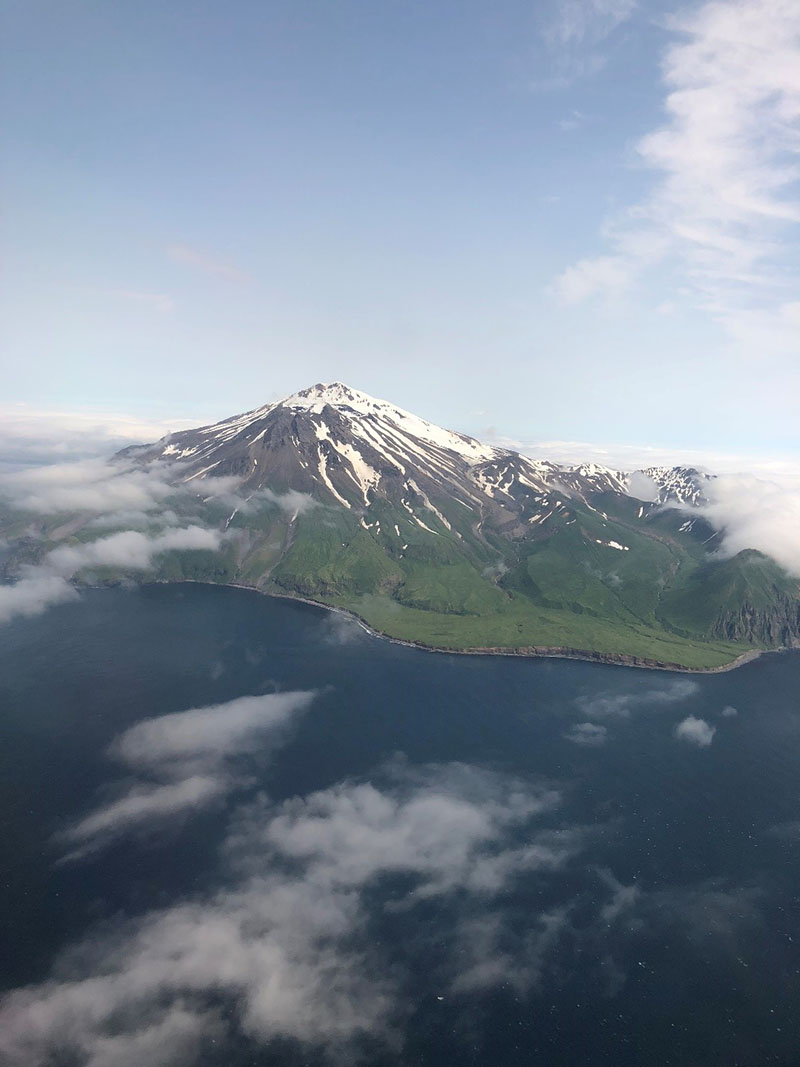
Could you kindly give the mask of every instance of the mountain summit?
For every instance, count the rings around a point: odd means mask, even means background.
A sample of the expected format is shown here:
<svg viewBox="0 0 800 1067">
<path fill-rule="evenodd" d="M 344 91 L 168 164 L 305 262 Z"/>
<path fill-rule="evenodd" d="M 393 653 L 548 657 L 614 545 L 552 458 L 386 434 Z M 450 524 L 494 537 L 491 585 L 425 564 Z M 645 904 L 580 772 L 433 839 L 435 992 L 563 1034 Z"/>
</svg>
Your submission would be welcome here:
<svg viewBox="0 0 800 1067">
<path fill-rule="evenodd" d="M 277 492 L 292 490 L 310 494 L 323 503 L 336 503 L 348 509 L 365 510 L 381 499 L 394 501 L 424 522 L 424 510 L 443 518 L 431 501 L 443 495 L 480 515 L 484 510 L 498 522 L 518 512 L 521 502 L 558 489 L 584 496 L 601 492 L 626 492 L 624 474 L 596 465 L 569 467 L 530 459 L 514 451 L 483 444 L 472 438 L 437 426 L 398 407 L 337 382 L 312 386 L 277 402 L 201 428 L 170 435 L 154 445 L 127 451 L 147 460 L 162 459 L 177 464 L 183 481 L 235 475 L 246 492 L 267 487 Z"/>
</svg>

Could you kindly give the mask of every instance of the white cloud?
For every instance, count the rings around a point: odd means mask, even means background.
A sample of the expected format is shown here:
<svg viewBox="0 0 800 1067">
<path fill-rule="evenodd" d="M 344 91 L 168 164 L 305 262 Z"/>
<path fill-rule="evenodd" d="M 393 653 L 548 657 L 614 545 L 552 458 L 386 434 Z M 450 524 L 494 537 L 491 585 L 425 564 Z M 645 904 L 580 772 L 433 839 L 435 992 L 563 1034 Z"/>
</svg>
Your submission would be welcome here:
<svg viewBox="0 0 800 1067">
<path fill-rule="evenodd" d="M 151 528 L 156 524 L 160 527 L 180 525 L 180 520 L 175 510 L 158 508 L 156 512 L 129 510 L 123 510 L 104 513 L 89 520 L 86 528 L 93 529 L 141 529 L 146 530 Z"/>
<path fill-rule="evenodd" d="M 548 441 L 532 445 L 504 440 L 497 443 L 516 448 L 535 459 L 546 459 L 567 464 L 592 461 L 618 471 L 631 471 L 638 467 L 663 466 L 689 466 L 714 473 L 715 477 L 706 483 L 704 489 L 709 499 L 700 509 L 686 507 L 689 514 L 702 514 L 714 527 L 723 531 L 723 555 L 729 556 L 747 548 L 756 549 L 773 558 L 793 575 L 800 576 L 800 539 L 796 536 L 800 525 L 800 481 L 796 458 L 778 455 L 762 457 L 740 454 L 703 451 L 690 451 L 626 445 L 594 445 L 583 442 Z M 642 500 L 655 498 L 654 483 L 640 472 L 629 478 L 631 494 Z"/>
<path fill-rule="evenodd" d="M 629 494 L 638 500 L 652 502 L 658 499 L 660 492 L 660 487 L 652 478 L 644 474 L 640 471 L 635 471 L 627 480 L 627 487 Z"/>
<path fill-rule="evenodd" d="M 403 873 L 393 895 L 394 905 L 410 908 L 431 895 L 450 902 L 450 921 L 463 922 L 463 906 L 499 897 L 523 872 L 547 872 L 576 854 L 582 840 L 579 834 L 536 833 L 534 819 L 559 802 L 552 790 L 461 765 L 412 768 L 396 763 L 384 787 L 346 782 L 273 809 L 264 799 L 238 811 L 227 838 L 221 889 L 96 933 L 60 959 L 49 981 L 7 994 L 0 1006 L 0 1052 L 12 1067 L 42 1067 L 54 1053 L 91 1067 L 129 1067 L 141 1056 L 164 1067 L 184 1065 L 193 1043 L 219 1031 L 219 1016 L 211 1003 L 221 1004 L 232 1029 L 263 1042 L 281 1036 L 336 1051 L 345 1062 L 357 1062 L 362 1035 L 399 1048 L 396 1025 L 406 1008 L 400 989 L 404 975 L 398 961 L 389 962 L 369 930 L 369 893 L 387 873 Z M 565 924 L 557 914 L 530 916 L 531 936 L 509 957 L 520 980 L 534 981 Z M 466 971 L 454 938 L 454 953 L 442 956 L 443 974 L 455 995 Z M 470 975 L 470 990 L 505 981 L 501 970 L 490 968 Z M 524 830 L 524 847 L 514 844 L 514 831 Z"/>
<path fill-rule="evenodd" d="M 195 526 L 171 529 L 157 536 L 148 536 L 138 531 L 123 531 L 80 545 L 63 545 L 49 552 L 38 565 L 25 565 L 20 567 L 22 578 L 13 584 L 0 584 L 0 623 L 9 621 L 16 616 L 34 615 L 53 605 L 75 597 L 76 593 L 67 581 L 82 571 L 98 567 L 110 567 L 138 570 L 146 570 L 152 567 L 158 555 L 169 550 L 218 550 L 223 538 L 222 532 Z"/>
<path fill-rule="evenodd" d="M 721 554 L 731 556 L 746 548 L 756 549 L 770 556 L 792 574 L 800 577 L 800 478 L 795 474 L 794 485 L 787 481 L 781 483 L 745 474 L 728 474 L 717 477 L 707 485 L 709 501 L 702 509 L 702 513 L 716 528 L 724 530 Z"/>
<path fill-rule="evenodd" d="M 554 17 L 547 33 L 553 42 L 562 46 L 575 42 L 595 41 L 606 37 L 623 22 L 627 20 L 636 8 L 636 0 L 558 0 Z"/>
<path fill-rule="evenodd" d="M 633 265 L 625 258 L 618 256 L 603 256 L 592 259 L 586 258 L 569 267 L 557 278 L 554 288 L 559 299 L 566 304 L 572 304 L 596 297 L 607 301 L 619 299 L 628 289 L 633 275 Z"/>
<path fill-rule="evenodd" d="M 192 488 L 172 485 L 169 466 L 157 463 L 142 468 L 123 459 L 86 458 L 70 462 L 28 466 L 24 462 L 0 474 L 0 496 L 24 523 L 36 515 L 26 533 L 55 542 L 102 527 L 118 528 L 116 533 L 78 544 L 63 544 L 53 549 L 36 564 L 19 564 L 16 573 L 23 579 L 14 585 L 0 585 L 0 623 L 16 615 L 33 614 L 74 595 L 65 581 L 90 568 L 115 567 L 137 570 L 150 570 L 159 554 L 173 550 L 218 550 L 226 533 L 192 524 L 181 526 L 174 510 L 165 507 L 166 499 L 178 493 L 191 500 L 194 495 Z M 299 511 L 308 506 L 305 496 L 284 501 L 283 505 Z M 223 493 L 230 492 L 235 480 L 223 479 L 217 488 Z M 126 522 L 143 529 L 125 529 Z M 53 516 L 62 516 L 63 521 L 53 524 Z M 157 532 L 145 532 L 154 526 Z"/>
<path fill-rule="evenodd" d="M 620 915 L 633 907 L 641 897 L 641 889 L 637 884 L 625 885 L 618 880 L 608 868 L 598 868 L 597 873 L 601 880 L 612 892 L 612 899 L 603 906 L 600 912 L 600 919 L 607 924 L 613 923 Z"/>
<path fill-rule="evenodd" d="M 587 120 L 587 116 L 582 112 L 573 108 L 568 117 L 559 120 L 557 124 L 559 128 L 564 132 L 570 132 L 583 126 Z"/>
<path fill-rule="evenodd" d="M 596 74 L 605 64 L 609 41 L 613 33 L 632 16 L 637 6 L 636 0 L 556 0 L 555 4 L 540 6 L 541 32 L 547 51 L 549 73 L 535 82 L 534 87 L 550 89 L 566 87 L 578 79 Z"/>
<path fill-rule="evenodd" d="M 63 835 L 65 840 L 73 842 L 83 842 L 101 835 L 116 834 L 131 826 L 180 814 L 188 810 L 195 812 L 223 794 L 228 786 L 224 779 L 194 775 L 177 782 L 152 786 L 135 786 L 125 795 L 81 819 Z"/>
<path fill-rule="evenodd" d="M 331 611 L 326 613 L 321 625 L 320 640 L 326 644 L 338 646 L 343 645 L 350 645 L 361 642 L 368 637 L 368 632 L 364 624 L 359 620 L 338 611 Z"/>
<path fill-rule="evenodd" d="M 711 745 L 717 727 L 708 724 L 705 720 L 692 716 L 688 716 L 675 727 L 675 735 L 677 739 L 682 740 L 700 747 L 707 747 Z"/>
<path fill-rule="evenodd" d="M 714 938 L 725 946 L 731 958 L 743 957 L 741 938 L 743 932 L 749 929 L 752 938 L 754 928 L 760 928 L 752 944 L 763 944 L 767 933 L 759 907 L 764 897 L 764 890 L 755 887 L 729 886 L 711 881 L 696 885 L 671 887 L 651 892 L 642 901 L 645 921 L 654 928 L 677 927 L 683 936 L 687 936 L 705 950 Z M 669 940 L 669 931 L 664 931 Z"/>
<path fill-rule="evenodd" d="M 655 706 L 660 707 L 687 700 L 698 692 L 699 688 L 696 682 L 686 679 L 678 679 L 662 687 L 636 690 L 626 693 L 615 691 L 580 696 L 575 702 L 577 707 L 589 718 L 629 718 L 633 711 Z"/>
<path fill-rule="evenodd" d="M 203 488 L 207 491 L 212 486 L 216 497 L 245 515 L 254 514 L 270 506 L 276 506 L 293 517 L 323 506 L 311 496 L 291 489 L 280 494 L 266 487 L 257 490 L 244 497 L 239 495 L 236 490 L 241 483 L 241 478 L 214 478 L 210 487 L 207 481 Z"/>
<path fill-rule="evenodd" d="M 606 743 L 608 730 L 605 726 L 586 722 L 574 725 L 563 735 L 566 739 L 576 744 L 591 747 L 598 747 Z"/>
<path fill-rule="evenodd" d="M 97 513 L 122 510 L 145 512 L 155 510 L 173 490 L 167 480 L 168 471 L 165 467 L 137 468 L 124 463 L 112 463 L 97 459 L 87 459 L 70 463 L 54 464 L 21 470 L 0 476 L 0 495 L 18 509 L 46 515 L 60 512 L 87 511 Z"/>
<path fill-rule="evenodd" d="M 0 623 L 8 622 L 14 617 L 40 614 L 50 606 L 76 598 L 77 594 L 73 587 L 61 576 L 40 574 L 36 576 L 24 579 L 13 584 L 0 584 Z"/>
<path fill-rule="evenodd" d="M 728 705 L 722 709 L 721 713 L 722 717 L 727 718 L 732 718 L 738 716 L 738 710 L 734 706 Z"/>
<path fill-rule="evenodd" d="M 222 540 L 222 532 L 197 526 L 191 526 L 183 528 L 172 529 L 155 536 L 148 536 L 135 530 L 122 531 L 97 540 L 76 546 L 68 545 L 60 546 L 49 553 L 39 567 L 29 569 L 31 573 L 54 573 L 66 578 L 93 567 L 117 567 L 138 570 L 146 570 L 152 567 L 155 557 L 163 552 L 171 550 L 217 550 Z"/>
<path fill-rule="evenodd" d="M 193 247 L 182 244 L 174 244 L 167 247 L 167 254 L 173 262 L 195 268 L 207 274 L 218 277 L 228 281 L 239 282 L 244 282 L 248 280 L 248 276 L 245 272 L 216 256 Z"/>
<path fill-rule="evenodd" d="M 89 813 L 58 836 L 64 842 L 81 846 L 65 858 L 73 861 L 128 830 L 192 814 L 213 803 L 245 782 L 235 769 L 245 757 L 257 757 L 261 763 L 286 736 L 286 728 L 308 709 L 316 694 L 310 690 L 242 697 L 226 703 L 172 713 L 137 723 L 114 740 L 108 754 L 141 776 L 132 784 L 126 781 L 122 794 Z"/>
<path fill-rule="evenodd" d="M 459 971 L 451 987 L 453 994 L 478 993 L 494 987 L 511 988 L 523 995 L 541 984 L 548 958 L 554 954 L 562 938 L 570 931 L 570 905 L 557 907 L 533 917 L 521 939 L 509 938 L 504 915 L 496 911 L 468 917 L 460 923 L 457 933 L 457 949 L 459 957 Z"/>
<path fill-rule="evenodd" d="M 182 768 L 188 763 L 216 764 L 230 756 L 249 751 L 258 738 L 263 747 L 265 735 L 276 732 L 309 707 L 315 696 L 314 691 L 288 692 L 242 697 L 226 703 L 169 714 L 140 722 L 121 735 L 114 743 L 111 750 L 114 757 L 134 768 L 167 769 L 177 764 Z"/>
<path fill-rule="evenodd" d="M 550 840 L 535 842 L 521 849 L 497 851 L 496 844 L 506 830 L 556 806 L 561 798 L 552 790 L 534 792 L 520 784 L 508 791 L 508 781 L 458 764 L 448 771 L 412 780 L 412 787 L 390 795 L 370 785 L 345 785 L 290 803 L 265 829 L 265 839 L 283 853 L 311 868 L 319 882 L 336 886 L 369 881 L 380 872 L 414 871 L 419 883 L 414 892 L 416 899 L 462 888 L 477 892 L 497 892 L 515 871 L 556 866 L 572 853 L 575 843 L 566 836 L 560 847 Z"/>
<path fill-rule="evenodd" d="M 116 412 L 47 410 L 18 405 L 0 405 L 0 470 L 12 471 L 21 468 L 93 457 L 106 457 L 111 453 L 130 444 L 155 441 L 170 432 L 195 426 L 204 421 L 211 422 L 212 418 L 179 418 L 168 420 L 140 417 Z"/>
<path fill-rule="evenodd" d="M 766 832 L 768 835 L 793 842 L 800 841 L 800 821 L 794 820 L 790 820 L 775 824 L 768 828 Z"/>
<path fill-rule="evenodd" d="M 695 302 L 761 357 L 767 345 L 777 353 L 798 353 L 797 310 L 792 294 L 798 286 L 796 225 L 800 220 L 797 119 L 800 112 L 800 8 L 791 0 L 712 0 L 669 20 L 668 27 L 682 38 L 667 49 L 663 64 L 666 122 L 643 138 L 637 147 L 641 160 L 660 175 L 649 196 L 606 227 L 611 251 L 595 259 L 585 259 L 562 273 L 555 286 L 567 302 L 617 293 L 643 269 L 656 261 L 668 259 L 695 294 Z"/>
</svg>

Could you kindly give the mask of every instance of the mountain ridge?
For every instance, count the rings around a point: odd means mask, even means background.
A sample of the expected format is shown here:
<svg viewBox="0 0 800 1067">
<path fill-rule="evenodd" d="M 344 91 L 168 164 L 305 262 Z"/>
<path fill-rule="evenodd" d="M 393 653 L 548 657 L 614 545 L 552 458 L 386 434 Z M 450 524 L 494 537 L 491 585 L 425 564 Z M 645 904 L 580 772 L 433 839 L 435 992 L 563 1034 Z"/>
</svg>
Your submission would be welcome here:
<svg viewBox="0 0 800 1067">
<path fill-rule="evenodd" d="M 610 661 L 700 669 L 720 668 L 753 649 L 782 647 L 800 641 L 800 605 L 797 582 L 759 552 L 719 559 L 720 531 L 710 525 L 703 507 L 713 477 L 693 467 L 650 467 L 633 475 L 596 464 L 562 465 L 469 438 L 339 383 L 320 384 L 213 424 L 171 434 L 152 444 L 128 447 L 114 458 L 121 473 L 135 469 L 160 481 L 160 510 L 146 520 L 156 526 L 181 523 L 217 530 L 218 550 L 164 550 L 154 555 L 151 572 L 158 581 L 197 580 L 239 585 L 347 610 L 376 631 L 414 644 L 452 650 L 503 650 L 517 654 L 581 654 Z M 4 573 L 12 578 L 58 545 L 81 545 L 100 536 L 95 515 L 88 511 L 0 524 L 0 533 L 9 539 Z M 96 565 L 81 570 L 75 580 L 109 582 L 138 576 L 135 571 Z M 125 529 L 124 512 L 104 517 L 102 530 Z"/>
<path fill-rule="evenodd" d="M 800 635 L 800 616 L 794 618 L 795 589 L 771 560 L 766 565 L 773 592 L 765 597 L 763 576 L 759 578 L 755 611 L 743 562 L 728 565 L 746 575 L 740 582 L 719 582 L 707 549 L 720 540 L 701 512 L 713 476 L 694 467 L 650 467 L 630 474 L 594 463 L 567 465 L 541 460 L 440 427 L 382 400 L 335 381 L 312 386 L 275 403 L 126 452 L 143 462 L 168 462 L 182 485 L 235 478 L 238 492 L 249 502 L 263 492 L 304 494 L 329 509 L 324 520 L 307 512 L 292 514 L 271 557 L 245 555 L 238 563 L 249 584 L 347 608 L 384 632 L 392 632 L 392 605 L 399 606 L 423 628 L 422 644 L 458 628 L 451 625 L 429 633 L 431 619 L 481 619 L 486 633 L 479 645 L 499 647 L 501 635 L 521 644 L 573 648 L 582 632 L 588 645 L 602 643 L 604 632 L 659 632 L 661 643 L 681 640 L 768 647 Z M 514 633 L 497 620 L 529 604 L 537 622 L 525 616 Z M 473 646 L 481 628 L 463 624 L 459 641 Z M 709 612 L 687 611 L 686 603 L 711 597 Z M 633 476 L 649 488 L 647 500 L 633 496 Z M 539 639 L 553 636 L 547 622 L 559 621 L 559 641 Z M 248 526 L 246 517 L 234 515 L 230 524 Z M 416 640 L 411 622 L 403 635 Z"/>
<path fill-rule="evenodd" d="M 470 468 L 474 477 L 466 495 L 498 496 L 501 500 L 515 481 L 537 491 L 562 488 L 580 494 L 626 490 L 626 473 L 596 463 L 569 465 L 533 459 L 514 449 L 484 444 L 468 435 L 442 428 L 396 406 L 339 383 L 318 384 L 278 401 L 206 426 L 170 434 L 151 445 L 129 447 L 119 454 L 147 460 L 181 461 L 187 472 L 184 479 L 236 475 L 249 487 L 261 487 L 275 471 L 263 466 L 263 452 L 290 441 L 299 452 L 299 461 L 306 473 L 295 471 L 295 487 L 316 483 L 316 488 L 346 507 L 369 505 L 368 494 L 377 488 L 382 476 L 404 475 L 408 464 L 422 468 L 429 477 L 457 477 Z M 651 468 L 646 472 L 666 494 L 679 485 L 685 491 L 687 468 Z M 334 452 L 343 477 L 331 486 L 329 462 Z"/>
</svg>

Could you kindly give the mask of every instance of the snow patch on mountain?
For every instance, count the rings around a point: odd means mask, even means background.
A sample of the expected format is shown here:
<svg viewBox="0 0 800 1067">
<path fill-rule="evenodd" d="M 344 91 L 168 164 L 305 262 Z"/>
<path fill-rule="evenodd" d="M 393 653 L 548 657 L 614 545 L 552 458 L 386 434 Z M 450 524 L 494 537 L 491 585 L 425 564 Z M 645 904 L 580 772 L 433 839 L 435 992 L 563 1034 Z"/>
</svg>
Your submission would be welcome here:
<svg viewBox="0 0 800 1067">
<path fill-rule="evenodd" d="M 314 414 L 322 414 L 327 406 L 333 407 L 350 420 L 355 416 L 390 422 L 405 435 L 456 453 L 474 462 L 494 457 L 500 451 L 463 435 L 434 425 L 407 411 L 335 381 L 329 385 L 321 383 L 292 395 L 281 402 L 280 406 L 294 410 L 302 410 Z"/>
<path fill-rule="evenodd" d="M 649 481 L 655 489 L 651 499 L 658 504 L 676 504 L 700 506 L 708 502 L 708 493 L 709 483 L 716 477 L 692 467 L 677 467 L 649 467 L 636 472 L 627 479 L 627 490 L 635 494 L 637 487 L 637 475 Z"/>
</svg>

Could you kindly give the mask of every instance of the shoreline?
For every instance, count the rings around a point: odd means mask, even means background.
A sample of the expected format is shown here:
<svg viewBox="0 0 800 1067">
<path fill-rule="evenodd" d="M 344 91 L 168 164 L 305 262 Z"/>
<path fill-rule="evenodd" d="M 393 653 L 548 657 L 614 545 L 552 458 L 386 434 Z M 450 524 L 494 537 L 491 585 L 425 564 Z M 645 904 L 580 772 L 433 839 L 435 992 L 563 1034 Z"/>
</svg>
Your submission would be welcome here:
<svg viewBox="0 0 800 1067">
<path fill-rule="evenodd" d="M 376 629 L 354 611 L 295 594 L 267 590 L 235 582 L 221 583 L 185 579 L 177 582 L 160 580 L 145 584 L 175 585 L 194 584 L 244 590 L 266 597 L 302 603 L 343 616 L 352 620 L 371 636 L 405 647 L 442 654 L 477 656 L 495 656 L 540 659 L 562 659 L 688 674 L 714 674 L 727 673 L 767 655 L 792 650 L 787 648 L 765 649 L 752 649 L 740 655 L 729 663 L 714 667 L 689 667 L 666 661 L 653 660 L 624 653 L 601 652 L 558 646 L 522 646 L 518 648 L 484 647 L 450 648 L 394 637 Z"/>
</svg>

